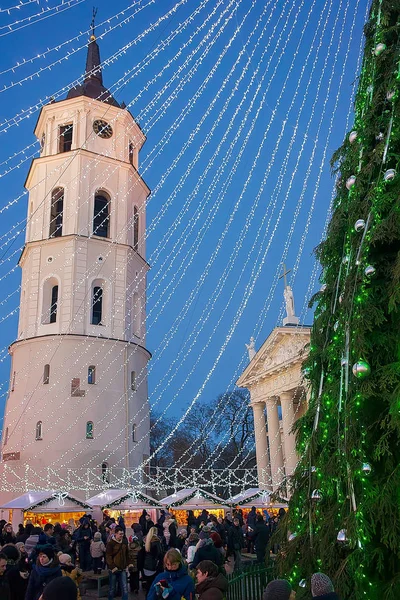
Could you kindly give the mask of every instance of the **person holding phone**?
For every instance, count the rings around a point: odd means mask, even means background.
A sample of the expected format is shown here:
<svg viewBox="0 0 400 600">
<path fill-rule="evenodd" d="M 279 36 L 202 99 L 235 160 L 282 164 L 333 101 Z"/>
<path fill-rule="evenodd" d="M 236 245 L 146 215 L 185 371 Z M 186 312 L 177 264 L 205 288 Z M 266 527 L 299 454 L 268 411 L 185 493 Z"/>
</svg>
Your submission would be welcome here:
<svg viewBox="0 0 400 600">
<path fill-rule="evenodd" d="M 169 549 L 165 555 L 164 560 L 164 571 L 157 575 L 148 593 L 147 600 L 157 600 L 161 598 L 171 600 L 194 600 L 195 596 L 195 588 L 193 579 L 188 574 L 186 565 L 179 551 L 175 549 Z"/>
</svg>

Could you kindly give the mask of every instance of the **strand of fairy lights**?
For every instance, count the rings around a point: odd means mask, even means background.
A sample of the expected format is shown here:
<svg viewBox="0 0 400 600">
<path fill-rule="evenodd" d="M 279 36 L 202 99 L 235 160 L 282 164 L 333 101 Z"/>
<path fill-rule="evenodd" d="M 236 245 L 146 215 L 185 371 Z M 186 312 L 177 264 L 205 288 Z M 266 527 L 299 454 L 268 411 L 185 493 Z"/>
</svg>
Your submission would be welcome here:
<svg viewBox="0 0 400 600">
<path fill-rule="evenodd" d="M 86 0 L 61 0 L 61 4 L 51 7 L 42 8 L 42 11 L 33 15 L 17 20 L 12 23 L 6 25 L 0 26 L 0 37 L 3 37 L 28 26 L 34 24 L 63 12 L 81 3 Z M 3 34 L 1 30 L 7 30 Z M 12 28 L 17 25 L 19 25 L 18 27 Z M 22 23 L 26 23 L 23 26 Z"/>
<path fill-rule="evenodd" d="M 0 8 L 0 14 L 5 13 L 10 14 L 11 11 L 14 10 L 18 9 L 19 10 L 32 3 L 40 4 L 39 3 L 40 0 L 27 0 L 24 2 L 21 0 L 18 4 L 7 8 Z M 46 0 L 47 3 L 48 0 Z"/>
</svg>

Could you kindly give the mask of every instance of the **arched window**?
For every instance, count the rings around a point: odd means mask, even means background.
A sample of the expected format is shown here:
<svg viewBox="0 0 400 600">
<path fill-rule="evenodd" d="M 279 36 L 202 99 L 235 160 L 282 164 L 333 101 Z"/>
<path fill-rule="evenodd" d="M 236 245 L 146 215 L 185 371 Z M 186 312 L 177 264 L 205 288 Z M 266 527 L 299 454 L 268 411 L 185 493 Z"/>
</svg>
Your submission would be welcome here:
<svg viewBox="0 0 400 600">
<path fill-rule="evenodd" d="M 93 423 L 92 421 L 88 421 L 86 424 L 86 439 L 93 439 Z"/>
<path fill-rule="evenodd" d="M 58 285 L 56 285 L 52 287 L 51 294 L 50 317 L 50 323 L 55 323 L 57 319 L 58 297 Z"/>
<path fill-rule="evenodd" d="M 131 389 L 132 391 L 136 391 L 136 371 L 131 371 Z"/>
<path fill-rule="evenodd" d="M 88 367 L 88 384 L 95 384 L 96 367 L 93 365 L 92 365 Z"/>
<path fill-rule="evenodd" d="M 58 187 L 52 191 L 51 201 L 50 224 L 49 237 L 58 237 L 62 235 L 63 217 L 63 210 L 64 192 L 64 188 Z"/>
<path fill-rule="evenodd" d="M 45 366 L 44 364 L 43 380 L 43 384 L 49 384 L 50 366 L 51 365 L 47 364 Z"/>
<path fill-rule="evenodd" d="M 133 166 L 134 164 L 134 146 L 132 142 L 129 142 L 129 161 Z"/>
<path fill-rule="evenodd" d="M 132 442 L 136 442 L 137 441 L 136 438 L 136 424 L 132 424 Z"/>
<path fill-rule="evenodd" d="M 36 432 L 35 439 L 38 440 L 42 440 L 42 421 L 38 421 L 36 424 Z"/>
<path fill-rule="evenodd" d="M 42 310 L 42 323 L 44 324 L 55 323 L 57 320 L 58 304 L 59 294 L 59 288 L 58 281 L 55 277 L 51 277 L 45 281 L 43 287 Z"/>
<path fill-rule="evenodd" d="M 139 218 L 138 209 L 135 205 L 133 211 L 133 247 L 136 252 L 138 250 L 139 236 Z"/>
<path fill-rule="evenodd" d="M 100 192 L 95 196 L 94 205 L 93 230 L 93 234 L 97 236 L 104 237 L 109 237 L 109 230 L 110 218 L 109 214 L 110 200 L 105 192 Z"/>
<path fill-rule="evenodd" d="M 103 283 L 100 279 L 93 282 L 92 292 L 91 323 L 95 325 L 102 325 L 103 309 Z"/>
<path fill-rule="evenodd" d="M 59 153 L 70 151 L 72 147 L 73 129 L 73 124 L 68 124 L 59 127 Z"/>
<path fill-rule="evenodd" d="M 102 478 L 104 483 L 109 483 L 109 476 L 108 463 L 104 462 L 103 462 L 101 467 L 102 473 Z"/>
</svg>

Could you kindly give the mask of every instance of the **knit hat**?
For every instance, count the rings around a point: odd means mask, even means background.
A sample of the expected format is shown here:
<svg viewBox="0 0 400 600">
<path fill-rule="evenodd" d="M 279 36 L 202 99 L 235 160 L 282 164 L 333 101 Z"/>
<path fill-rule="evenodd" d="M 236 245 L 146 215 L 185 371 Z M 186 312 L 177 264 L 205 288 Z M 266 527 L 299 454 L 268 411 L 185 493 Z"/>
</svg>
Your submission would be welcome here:
<svg viewBox="0 0 400 600">
<path fill-rule="evenodd" d="M 220 535 L 216 532 L 212 532 L 210 535 L 210 537 L 213 541 L 216 548 L 221 548 L 222 546 L 222 540 Z"/>
<path fill-rule="evenodd" d="M 43 554 L 45 554 L 51 561 L 54 557 L 54 550 L 53 546 L 49 544 L 44 544 L 46 545 L 41 545 L 37 546 L 38 555 L 42 553 Z"/>
<path fill-rule="evenodd" d="M 25 546 L 24 542 L 17 542 L 15 545 L 18 550 L 21 551 L 21 547 L 24 547 Z"/>
<path fill-rule="evenodd" d="M 100 541 L 101 539 L 101 533 L 99 532 L 95 532 L 94 535 L 94 540 L 96 541 Z"/>
<path fill-rule="evenodd" d="M 287 580 L 282 579 L 278 579 L 270 582 L 264 591 L 263 600 L 289 600 L 292 590 L 291 586 Z"/>
<path fill-rule="evenodd" d="M 205 526 L 200 530 L 205 533 L 209 533 L 211 532 L 211 528 L 210 527 L 206 525 L 207 526 Z"/>
<path fill-rule="evenodd" d="M 313 597 L 322 595 L 334 592 L 334 587 L 329 577 L 322 573 L 314 573 L 311 578 L 311 591 Z"/>
<path fill-rule="evenodd" d="M 69 577 L 60 576 L 54 579 L 47 584 L 44 589 L 42 596 L 43 600 L 77 600 L 77 594 L 78 588 L 74 581 Z"/>
<path fill-rule="evenodd" d="M 72 562 L 72 559 L 70 555 L 66 553 L 63 553 L 59 555 L 59 561 L 61 565 L 65 565 Z"/>
<path fill-rule="evenodd" d="M 1 552 L 5 554 L 7 558 L 7 562 L 9 563 L 13 563 L 19 560 L 21 555 L 18 549 L 15 545 L 11 544 L 7 544 L 2 548 Z"/>
</svg>

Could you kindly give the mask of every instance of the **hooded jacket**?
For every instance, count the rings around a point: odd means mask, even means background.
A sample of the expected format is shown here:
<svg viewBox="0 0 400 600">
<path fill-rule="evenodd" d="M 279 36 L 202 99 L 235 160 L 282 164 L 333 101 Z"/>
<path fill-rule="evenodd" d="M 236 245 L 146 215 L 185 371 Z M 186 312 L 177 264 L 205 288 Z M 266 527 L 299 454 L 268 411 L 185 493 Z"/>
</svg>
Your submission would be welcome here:
<svg viewBox="0 0 400 600">
<path fill-rule="evenodd" d="M 41 565 L 38 559 L 32 570 L 29 580 L 28 587 L 26 593 L 25 600 L 38 600 L 42 594 L 45 586 L 51 581 L 57 577 L 61 577 L 62 575 L 61 569 L 57 559 L 55 557 L 51 562 L 51 563 L 45 566 Z"/>
<path fill-rule="evenodd" d="M 127 567 L 129 563 L 128 556 L 128 545 L 122 541 L 118 542 L 113 535 L 107 544 L 106 549 L 106 560 L 107 566 L 109 570 L 113 570 L 115 567 L 119 570 L 123 570 Z"/>
<path fill-rule="evenodd" d="M 216 564 L 217 566 L 221 566 L 223 562 L 223 557 L 220 551 L 216 548 L 212 539 L 205 540 L 203 545 L 196 550 L 192 564 L 192 569 L 196 568 L 199 563 L 204 560 L 209 560 Z"/>
<path fill-rule="evenodd" d="M 182 598 L 185 600 L 194 600 L 195 596 L 195 588 L 193 580 L 188 574 L 186 565 L 182 565 L 177 571 L 165 571 L 157 575 L 148 593 L 147 600 L 155 600 L 160 597 L 157 594 L 157 582 L 163 580 L 167 581 L 171 589 L 167 597 L 170 600 L 181 600 Z"/>
<path fill-rule="evenodd" d="M 202 582 L 196 585 L 196 594 L 199 594 L 199 600 L 222 600 L 224 597 L 228 588 L 228 580 L 223 574 L 219 573 L 216 577 L 208 577 Z"/>
</svg>

